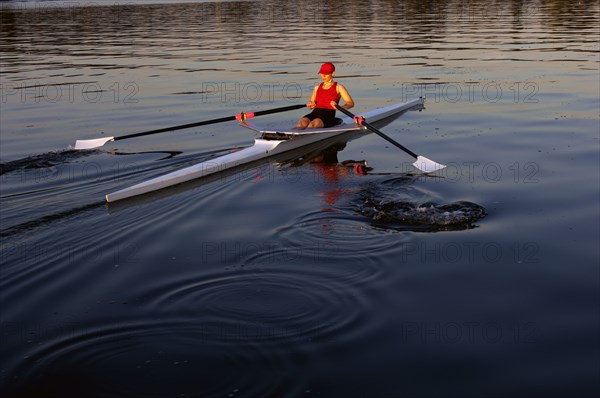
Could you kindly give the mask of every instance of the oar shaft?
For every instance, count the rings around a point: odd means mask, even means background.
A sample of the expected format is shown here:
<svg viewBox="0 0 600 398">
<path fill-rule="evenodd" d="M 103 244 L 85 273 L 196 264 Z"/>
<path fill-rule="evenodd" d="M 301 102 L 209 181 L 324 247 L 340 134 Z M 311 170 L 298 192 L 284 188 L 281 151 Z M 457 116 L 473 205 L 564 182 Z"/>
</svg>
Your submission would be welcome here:
<svg viewBox="0 0 600 398">
<path fill-rule="evenodd" d="M 114 137 L 114 141 L 131 138 L 155 134 L 201 126 L 205 125 L 221 123 L 223 122 L 236 120 L 236 116 L 229 116 L 220 118 L 192 123 L 181 125 L 163 128 L 137 133 L 116 137 Z M 294 105 L 267 110 L 254 112 L 254 116 L 258 116 L 287 111 L 303 108 L 306 105 L 302 104 L 303 105 Z"/>
<path fill-rule="evenodd" d="M 214 124 L 229 121 L 238 120 L 242 120 L 246 118 L 299 109 L 306 105 L 291 105 L 289 106 L 254 112 L 242 113 L 234 116 L 230 116 L 209 120 L 175 126 L 163 128 L 137 133 L 115 137 L 107 136 L 102 138 L 82 140 L 77 140 L 73 149 L 80 150 L 86 150 L 100 147 L 110 141 L 115 141 L 149 135 L 178 130 L 205 125 Z"/>
<path fill-rule="evenodd" d="M 363 119 L 361 125 L 365 126 L 370 130 L 389 142 L 405 152 L 410 155 L 416 159 L 418 158 L 418 155 L 413 152 L 399 143 L 380 131 L 376 128 L 371 125 Z M 346 109 L 340 106 L 341 105 L 336 105 L 336 108 L 343 113 L 350 117 L 355 118 L 355 115 Z"/>
<path fill-rule="evenodd" d="M 170 131 L 174 131 L 203 125 L 220 123 L 232 120 L 235 120 L 235 116 L 230 116 L 217 119 L 208 120 L 200 122 L 191 123 L 183 125 L 176 126 L 157 129 L 153 130 L 115 137 L 114 140 L 115 141 L 149 135 L 157 134 Z"/>
<path fill-rule="evenodd" d="M 306 104 L 295 104 L 297 105 L 292 105 L 284 107 L 276 108 L 273 109 L 254 112 L 254 116 L 260 116 L 275 113 L 284 112 L 292 110 L 294 110 L 306 107 Z"/>
</svg>

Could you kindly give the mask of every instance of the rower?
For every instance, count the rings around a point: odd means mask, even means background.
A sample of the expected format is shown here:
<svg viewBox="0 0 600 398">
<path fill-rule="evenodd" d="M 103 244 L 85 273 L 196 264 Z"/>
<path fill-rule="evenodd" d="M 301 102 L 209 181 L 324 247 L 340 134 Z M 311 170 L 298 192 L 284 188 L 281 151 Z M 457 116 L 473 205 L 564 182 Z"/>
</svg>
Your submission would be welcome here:
<svg viewBox="0 0 600 398">
<path fill-rule="evenodd" d="M 351 109 L 354 105 L 354 101 L 345 87 L 341 84 L 334 81 L 335 71 L 335 67 L 331 62 L 326 62 L 321 65 L 319 72 L 323 81 L 322 83 L 315 85 L 310 99 L 306 105 L 312 112 L 302 117 L 298 122 L 294 129 L 326 128 L 334 126 L 337 121 L 335 116 L 336 106 L 342 98 L 345 103 L 341 106 L 346 110 Z"/>
</svg>

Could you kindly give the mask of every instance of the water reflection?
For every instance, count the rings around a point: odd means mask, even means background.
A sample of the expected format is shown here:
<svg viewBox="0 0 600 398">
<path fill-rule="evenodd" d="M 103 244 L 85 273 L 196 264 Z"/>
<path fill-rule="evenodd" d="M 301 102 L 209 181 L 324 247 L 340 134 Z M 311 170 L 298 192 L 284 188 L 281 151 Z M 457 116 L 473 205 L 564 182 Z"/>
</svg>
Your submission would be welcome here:
<svg viewBox="0 0 600 398">
<path fill-rule="evenodd" d="M 7 69 L 2 73 L 9 75 L 32 71 L 42 56 L 57 69 L 68 67 L 107 69 L 124 68 L 173 67 L 174 60 L 188 60 L 188 68 L 180 64 L 179 71 L 200 71 L 208 67 L 207 63 L 238 58 L 249 62 L 258 61 L 273 50 L 290 51 L 289 38 L 301 37 L 303 45 L 293 49 L 303 54 L 312 46 L 327 40 L 332 49 L 341 51 L 336 58 L 374 49 L 417 50 L 453 50 L 497 47 L 501 51 L 511 51 L 510 45 L 537 44 L 538 40 L 521 36 L 524 30 L 551 35 L 547 38 L 562 41 L 575 34 L 580 40 L 584 30 L 594 34 L 596 4 L 592 2 L 549 1 L 532 4 L 528 2 L 474 1 L 467 3 L 460 1 L 332 1 L 327 3 L 301 2 L 226 2 L 138 5 L 134 3 L 116 5 L 110 3 L 99 6 L 97 2 L 81 2 L 73 3 L 3 2 L 0 14 L 1 20 L 3 63 Z M 574 42 L 574 47 L 556 49 L 566 52 L 580 49 L 582 44 L 592 44 L 596 41 L 591 35 L 587 40 Z M 343 46 L 348 35 L 362 38 L 348 53 Z M 305 34 L 309 29 L 317 29 L 313 40 Z M 286 29 L 288 20 L 295 20 L 295 29 Z M 261 47 L 261 40 L 269 38 L 269 47 Z M 247 18 L 247 10 L 252 10 L 252 19 Z M 514 30 L 505 30 L 508 23 Z M 287 73 L 284 67 L 278 73 Z M 277 31 L 279 38 L 271 36 Z"/>
</svg>

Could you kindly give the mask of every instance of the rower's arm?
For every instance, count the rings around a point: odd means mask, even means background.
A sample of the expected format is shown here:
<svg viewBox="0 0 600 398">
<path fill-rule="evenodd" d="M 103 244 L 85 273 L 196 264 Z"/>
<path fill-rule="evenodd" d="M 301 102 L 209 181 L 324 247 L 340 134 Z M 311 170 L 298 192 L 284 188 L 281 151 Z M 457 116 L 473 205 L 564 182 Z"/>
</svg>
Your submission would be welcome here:
<svg viewBox="0 0 600 398">
<path fill-rule="evenodd" d="M 316 106 L 316 98 L 318 87 L 318 83 L 314 88 L 309 101 L 306 106 L 310 109 L 314 109 Z"/>
<path fill-rule="evenodd" d="M 338 86 L 339 93 L 341 96 L 345 103 L 345 104 L 340 106 L 346 109 L 351 109 L 355 105 L 353 100 L 349 93 L 344 86 L 338 83 L 337 88 Z"/>
</svg>

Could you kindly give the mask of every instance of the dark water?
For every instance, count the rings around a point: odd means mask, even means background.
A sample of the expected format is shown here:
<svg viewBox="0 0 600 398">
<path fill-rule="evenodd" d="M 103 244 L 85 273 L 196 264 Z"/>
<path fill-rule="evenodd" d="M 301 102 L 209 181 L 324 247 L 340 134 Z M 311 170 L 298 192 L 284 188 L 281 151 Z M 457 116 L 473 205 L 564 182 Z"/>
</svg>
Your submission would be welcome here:
<svg viewBox="0 0 600 398">
<path fill-rule="evenodd" d="M 188 2 L 1 2 L 1 162 L 0 389 L 3 397 L 421 397 L 594 396 L 600 392 L 599 153 L 599 3 L 548 0 L 529 2 L 474 1 Z M 417 174 L 411 158 L 373 134 L 351 135 L 296 153 L 108 207 L 102 199 L 106 193 L 252 144 L 252 133 L 230 122 L 108 144 L 97 150 L 77 153 L 69 148 L 77 139 L 126 134 L 306 101 L 321 62 L 332 61 L 356 102 L 355 113 L 424 95 L 425 109 L 404 114 L 381 129 L 412 150 L 449 166 L 432 177 Z M 292 125 L 303 111 L 264 116 L 261 125 Z M 338 150 L 333 163 L 311 162 L 328 144 Z M 345 160 L 367 160 L 367 174 L 341 164 Z"/>
</svg>

